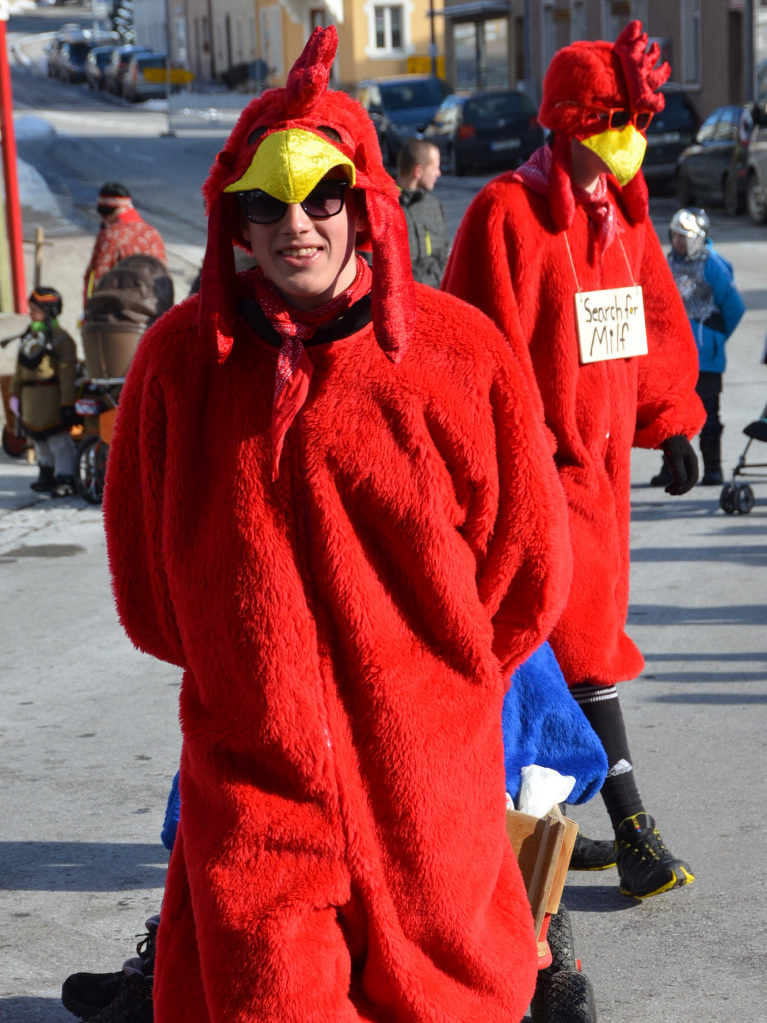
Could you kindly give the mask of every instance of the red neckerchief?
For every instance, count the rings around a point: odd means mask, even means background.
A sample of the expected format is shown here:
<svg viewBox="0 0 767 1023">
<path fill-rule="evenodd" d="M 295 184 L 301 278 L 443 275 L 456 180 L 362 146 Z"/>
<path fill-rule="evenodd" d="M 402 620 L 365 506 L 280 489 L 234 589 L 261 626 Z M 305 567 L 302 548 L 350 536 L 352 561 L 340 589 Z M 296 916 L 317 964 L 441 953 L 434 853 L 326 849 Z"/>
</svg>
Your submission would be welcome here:
<svg viewBox="0 0 767 1023">
<path fill-rule="evenodd" d="M 606 176 L 601 174 L 594 192 L 588 192 L 571 180 L 571 185 L 574 198 L 585 210 L 599 242 L 601 251 L 605 251 L 613 241 L 617 228 L 616 217 L 607 186 Z M 525 164 L 520 166 L 512 177 L 520 181 L 532 190 L 543 195 L 547 195 L 552 159 L 552 150 L 547 144 L 535 151 Z"/>
<path fill-rule="evenodd" d="M 330 323 L 371 290 L 372 280 L 371 267 L 359 254 L 356 258 L 356 276 L 351 286 L 327 302 L 310 310 L 300 310 L 288 304 L 260 267 L 255 267 L 248 275 L 256 298 L 262 310 L 282 339 L 276 369 L 271 431 L 272 441 L 272 481 L 279 477 L 279 464 L 286 433 L 305 402 L 313 371 L 313 365 L 303 345 L 311 338 L 317 329 Z"/>
</svg>

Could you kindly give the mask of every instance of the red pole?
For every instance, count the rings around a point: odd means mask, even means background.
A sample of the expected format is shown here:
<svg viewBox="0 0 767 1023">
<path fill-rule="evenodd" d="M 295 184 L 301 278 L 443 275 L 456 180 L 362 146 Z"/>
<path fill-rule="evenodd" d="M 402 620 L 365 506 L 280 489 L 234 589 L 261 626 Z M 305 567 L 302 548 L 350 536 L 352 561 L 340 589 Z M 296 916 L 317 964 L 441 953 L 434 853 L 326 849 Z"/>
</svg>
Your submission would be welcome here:
<svg viewBox="0 0 767 1023">
<path fill-rule="evenodd" d="M 0 132 L 2 136 L 2 156 L 5 186 L 7 233 L 12 275 L 14 304 L 17 313 L 27 313 L 26 291 L 24 276 L 24 261 L 21 210 L 19 199 L 16 146 L 13 126 L 11 80 L 8 60 L 6 38 L 6 21 L 2 16 L 4 6 L 0 0 Z"/>
</svg>

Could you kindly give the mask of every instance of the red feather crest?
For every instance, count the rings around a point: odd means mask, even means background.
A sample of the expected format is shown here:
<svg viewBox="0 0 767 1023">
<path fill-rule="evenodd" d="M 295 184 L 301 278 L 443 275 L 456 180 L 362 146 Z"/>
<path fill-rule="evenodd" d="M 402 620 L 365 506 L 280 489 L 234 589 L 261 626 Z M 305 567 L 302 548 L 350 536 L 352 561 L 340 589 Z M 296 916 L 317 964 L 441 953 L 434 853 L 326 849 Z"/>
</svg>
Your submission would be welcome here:
<svg viewBox="0 0 767 1023">
<path fill-rule="evenodd" d="M 643 31 L 640 21 L 634 20 L 628 24 L 613 45 L 613 50 L 619 60 L 628 92 L 631 109 L 635 111 L 648 111 L 659 112 L 664 107 L 664 97 L 655 91 L 668 79 L 671 71 L 668 61 L 656 67 L 661 50 L 656 42 L 647 49 L 648 37 Z"/>
</svg>

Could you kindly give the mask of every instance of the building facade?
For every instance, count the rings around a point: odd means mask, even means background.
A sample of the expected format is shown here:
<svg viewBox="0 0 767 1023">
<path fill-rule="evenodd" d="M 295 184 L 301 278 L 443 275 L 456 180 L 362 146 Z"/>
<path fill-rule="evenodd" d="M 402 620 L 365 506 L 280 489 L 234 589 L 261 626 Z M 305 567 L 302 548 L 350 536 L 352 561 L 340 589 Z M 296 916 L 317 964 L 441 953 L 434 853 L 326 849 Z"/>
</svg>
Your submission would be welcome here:
<svg viewBox="0 0 767 1023">
<path fill-rule="evenodd" d="M 503 85 L 524 88 L 537 104 L 540 100 L 541 82 L 555 50 L 579 39 L 614 39 L 630 20 L 639 18 L 651 38 L 659 41 L 664 57 L 672 64 L 672 80 L 686 88 L 703 117 L 719 105 L 755 99 L 760 70 L 767 91 L 767 0 L 565 0 L 444 0 L 446 69 L 448 80 L 458 88 L 481 88 Z"/>
<path fill-rule="evenodd" d="M 429 72 L 433 53 L 440 70 L 444 69 L 442 20 L 428 15 L 435 6 L 441 10 L 443 0 L 251 0 L 135 0 L 136 43 L 164 52 L 169 39 L 173 59 L 188 65 L 200 82 L 215 80 L 236 81 L 231 70 L 256 61 L 265 86 L 283 85 L 290 67 L 315 26 L 336 25 L 339 36 L 339 49 L 332 73 L 334 87 L 350 88 L 362 77 L 401 74 L 414 71 Z M 170 15 L 170 32 L 166 32 L 166 10 Z"/>
</svg>

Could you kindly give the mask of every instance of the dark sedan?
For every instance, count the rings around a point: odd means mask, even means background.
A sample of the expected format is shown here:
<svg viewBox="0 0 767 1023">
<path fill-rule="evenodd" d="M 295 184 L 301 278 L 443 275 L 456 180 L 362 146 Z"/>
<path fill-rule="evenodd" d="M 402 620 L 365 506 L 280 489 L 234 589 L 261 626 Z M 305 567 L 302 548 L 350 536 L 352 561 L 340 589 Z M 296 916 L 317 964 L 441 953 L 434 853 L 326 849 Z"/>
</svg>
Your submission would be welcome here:
<svg viewBox="0 0 767 1023">
<path fill-rule="evenodd" d="M 426 130 L 424 137 L 438 146 L 447 170 L 456 175 L 461 175 L 470 169 L 497 167 L 509 168 L 519 166 L 544 142 L 544 132 L 537 120 L 537 111 L 527 96 L 520 92 L 509 90 L 495 90 L 481 93 L 456 93 L 445 99 Z"/>
<path fill-rule="evenodd" d="M 692 144 L 701 123 L 701 119 L 690 97 L 678 84 L 668 82 L 659 89 L 665 99 L 664 109 L 655 115 L 646 131 L 647 147 L 642 166 L 644 176 L 648 183 L 669 187 L 675 183 L 678 160 L 685 148 Z"/>
<path fill-rule="evenodd" d="M 729 105 L 715 109 L 704 122 L 697 135 L 694 144 L 686 149 L 680 156 L 677 173 L 677 193 L 681 206 L 687 206 L 695 201 L 712 200 L 724 205 L 728 214 L 736 214 L 744 210 L 750 135 L 753 124 L 749 105 Z"/>
</svg>

